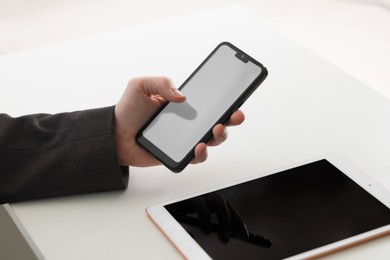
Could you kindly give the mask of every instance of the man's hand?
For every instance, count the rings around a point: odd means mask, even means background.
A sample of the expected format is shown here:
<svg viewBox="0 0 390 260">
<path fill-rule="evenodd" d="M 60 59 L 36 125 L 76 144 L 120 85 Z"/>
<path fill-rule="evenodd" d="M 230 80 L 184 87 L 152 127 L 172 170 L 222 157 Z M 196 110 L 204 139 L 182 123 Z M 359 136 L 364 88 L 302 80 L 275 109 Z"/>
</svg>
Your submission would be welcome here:
<svg viewBox="0 0 390 260">
<path fill-rule="evenodd" d="M 152 166 L 161 164 L 158 160 L 137 144 L 135 137 L 137 133 L 157 110 L 167 101 L 179 103 L 185 101 L 185 97 L 177 90 L 171 80 L 166 77 L 141 77 L 130 80 L 124 93 L 115 108 L 115 136 L 119 165 L 138 166 Z M 231 118 L 225 125 L 219 124 L 213 128 L 213 137 L 207 144 L 203 143 L 198 144 L 195 149 L 195 156 L 191 163 L 199 163 L 207 160 L 207 146 L 217 146 L 226 140 L 227 136 L 227 131 L 226 126 L 233 126 L 241 124 L 245 118 L 244 113 L 239 110 L 232 114 Z"/>
</svg>

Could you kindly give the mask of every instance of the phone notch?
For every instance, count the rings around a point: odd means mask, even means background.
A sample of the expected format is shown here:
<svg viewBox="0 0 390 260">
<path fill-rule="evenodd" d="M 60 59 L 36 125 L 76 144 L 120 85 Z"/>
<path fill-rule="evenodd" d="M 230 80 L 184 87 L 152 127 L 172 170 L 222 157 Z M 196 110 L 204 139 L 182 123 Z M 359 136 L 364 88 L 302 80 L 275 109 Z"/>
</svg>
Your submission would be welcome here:
<svg viewBox="0 0 390 260">
<path fill-rule="evenodd" d="M 246 63 L 249 61 L 249 57 L 244 53 L 240 52 L 238 52 L 235 54 L 235 58 L 236 57 L 243 62 Z"/>
</svg>

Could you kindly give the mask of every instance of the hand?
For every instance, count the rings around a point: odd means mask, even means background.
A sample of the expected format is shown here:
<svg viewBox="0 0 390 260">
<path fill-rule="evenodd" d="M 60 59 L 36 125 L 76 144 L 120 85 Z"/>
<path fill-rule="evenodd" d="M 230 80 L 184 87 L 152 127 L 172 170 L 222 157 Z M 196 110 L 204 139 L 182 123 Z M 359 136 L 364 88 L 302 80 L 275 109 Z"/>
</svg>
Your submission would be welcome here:
<svg viewBox="0 0 390 260">
<path fill-rule="evenodd" d="M 167 207 L 168 211 L 181 223 L 199 227 L 203 233 L 208 234 L 212 231 L 218 233 L 218 239 L 223 243 L 228 243 L 231 237 L 245 241 L 249 241 L 250 235 L 245 222 L 238 211 L 231 202 L 231 201 L 220 194 L 215 192 L 204 195 L 172 204 Z M 217 223 L 212 223 L 212 214 L 216 214 Z"/>
<path fill-rule="evenodd" d="M 161 164 L 158 160 L 137 144 L 135 137 L 137 133 L 141 128 L 160 107 L 168 101 L 173 102 L 183 102 L 185 98 L 175 87 L 171 80 L 166 77 L 138 77 L 130 80 L 124 93 L 115 108 L 115 136 L 119 165 L 140 166 L 152 166 Z M 198 144 L 195 148 L 195 155 L 191 163 L 199 163 L 207 160 L 207 146 L 217 146 L 226 140 L 227 136 L 226 126 L 232 126 L 241 124 L 245 118 L 244 113 L 239 110 L 232 114 L 231 118 L 225 125 L 219 124 L 213 128 L 213 137 L 207 144 L 203 143 Z"/>
</svg>

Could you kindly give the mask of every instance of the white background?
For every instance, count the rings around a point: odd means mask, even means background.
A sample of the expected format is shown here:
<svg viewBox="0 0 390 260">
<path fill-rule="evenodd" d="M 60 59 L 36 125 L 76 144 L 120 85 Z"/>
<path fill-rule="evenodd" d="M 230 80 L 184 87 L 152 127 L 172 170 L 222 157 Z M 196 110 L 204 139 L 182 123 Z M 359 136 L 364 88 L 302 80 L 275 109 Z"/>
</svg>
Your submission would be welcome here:
<svg viewBox="0 0 390 260">
<path fill-rule="evenodd" d="M 81 109 L 113 104 L 119 97 L 129 77 L 149 72 L 167 74 L 181 83 L 221 38 L 231 37 L 238 45 L 263 61 L 272 71 L 262 87 L 243 107 L 247 115 L 245 126 L 229 129 L 230 138 L 221 149 L 210 149 L 210 159 L 204 164 L 190 167 L 186 174 L 174 175 L 162 167 L 142 169 L 133 167 L 128 191 L 21 203 L 13 206 L 35 241 L 49 259 L 107 259 L 114 258 L 125 259 L 131 255 L 141 258 L 165 257 L 171 259 L 180 257 L 177 252 L 145 215 L 144 210 L 146 206 L 192 192 L 330 152 L 339 152 L 389 190 L 390 154 L 390 136 L 389 101 L 293 44 L 287 46 L 287 39 L 278 36 L 265 25 L 247 27 L 266 33 L 268 42 L 275 38 L 275 44 L 267 43 L 267 48 L 258 48 L 262 43 L 258 37 L 254 42 L 241 32 L 236 32 L 243 24 L 237 19 L 208 13 L 204 18 L 216 24 L 199 23 L 194 17 L 190 22 L 176 18 L 201 10 L 219 8 L 223 2 L 171 3 L 148 2 L 136 3 L 116 2 L 112 3 L 84 1 L 79 5 L 75 1 L 50 3 L 43 1 L 26 2 L 22 5 L 3 1 L 0 42 L 3 55 L 0 60 L 1 82 L 0 110 L 14 114 L 33 112 L 51 112 Z M 338 1 L 272 1 L 244 2 L 244 8 L 281 30 L 310 48 L 357 78 L 378 89 L 388 83 L 388 48 L 386 44 L 388 11 L 384 8 L 364 2 Z M 334 255 L 329 257 L 350 259 L 376 257 L 389 254 L 389 236 Z M 120 33 L 24 52 L 29 48 L 38 48 L 103 32 L 126 28 L 140 23 L 151 24 Z M 188 49 L 180 43 L 191 43 L 191 35 L 184 26 L 207 31 L 207 39 L 197 40 L 197 47 L 187 57 Z M 161 41 L 166 51 L 152 50 L 155 60 L 146 61 L 142 52 L 129 52 L 128 48 L 149 50 L 156 46 L 153 40 Z M 274 51 L 283 46 L 290 49 L 283 52 L 293 59 L 287 61 L 295 66 L 290 70 L 286 70 L 285 57 L 276 56 Z M 177 60 L 166 59 L 175 52 L 182 63 L 178 70 Z M 185 39 L 176 34 L 174 28 L 184 30 Z M 304 74 L 312 69 L 317 72 L 321 67 L 325 73 Z M 211 32 L 212 28 L 219 29 L 221 36 Z M 173 46 L 167 36 L 177 40 Z M 153 248 L 147 249 L 146 244 L 152 244 Z M 337 58 L 348 63 L 335 62 Z M 297 58 L 304 59 L 300 65 Z M 170 22 L 159 22 L 167 18 Z"/>
<path fill-rule="evenodd" d="M 188 15 L 200 11 L 217 9 L 224 6 L 234 4 L 240 6 L 318 54 L 348 73 L 390 98 L 390 0 L 239 0 L 198 0 L 194 1 L 168 0 L 163 1 L 155 0 L 134 1 L 124 0 L 103 1 L 99 0 L 16 0 L 0 0 L 0 54 L 4 54 L 84 37 L 95 34 L 127 28 L 137 25 Z"/>
</svg>

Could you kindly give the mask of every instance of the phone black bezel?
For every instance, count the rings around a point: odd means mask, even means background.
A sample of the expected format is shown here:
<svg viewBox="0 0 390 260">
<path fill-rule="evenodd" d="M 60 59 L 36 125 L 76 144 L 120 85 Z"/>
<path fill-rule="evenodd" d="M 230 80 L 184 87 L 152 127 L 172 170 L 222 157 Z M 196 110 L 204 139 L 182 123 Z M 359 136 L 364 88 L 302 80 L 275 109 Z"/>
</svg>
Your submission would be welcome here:
<svg viewBox="0 0 390 260">
<path fill-rule="evenodd" d="M 261 68 L 261 72 L 256 78 L 225 112 L 209 129 L 205 134 L 194 146 L 180 162 L 177 162 L 171 158 L 160 149 L 148 140 L 142 133 L 157 116 L 169 103 L 164 104 L 148 121 L 139 131 L 136 136 L 137 143 L 145 149 L 170 170 L 177 173 L 182 171 L 190 162 L 194 156 L 194 152 L 196 145 L 203 142 L 206 143 L 212 138 L 212 130 L 214 126 L 220 123 L 226 123 L 232 113 L 237 110 L 258 87 L 264 80 L 267 77 L 268 73 L 267 69 L 259 62 L 229 42 L 222 42 L 215 48 L 184 82 L 179 88 L 180 91 L 186 85 L 200 69 L 214 54 L 221 46 L 228 46 L 238 53 L 237 58 L 244 54 L 244 62 L 250 61 Z"/>
</svg>

